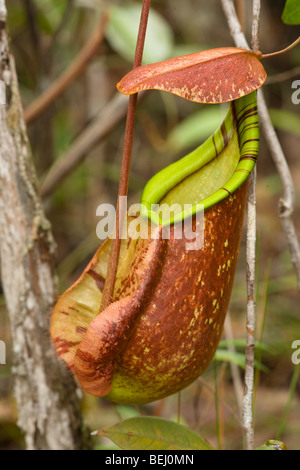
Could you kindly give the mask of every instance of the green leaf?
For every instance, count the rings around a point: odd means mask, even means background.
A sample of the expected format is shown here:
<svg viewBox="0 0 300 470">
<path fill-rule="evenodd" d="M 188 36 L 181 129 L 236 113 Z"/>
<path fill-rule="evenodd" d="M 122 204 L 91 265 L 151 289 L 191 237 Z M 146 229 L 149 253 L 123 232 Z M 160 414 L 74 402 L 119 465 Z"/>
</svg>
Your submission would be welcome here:
<svg viewBox="0 0 300 470">
<path fill-rule="evenodd" d="M 286 446 L 285 445 L 282 441 L 274 440 L 268 440 L 263 444 L 255 449 L 256 450 L 287 450 Z"/>
<path fill-rule="evenodd" d="M 128 4 L 124 6 L 111 6 L 109 20 L 106 30 L 106 37 L 112 48 L 118 52 L 121 56 L 130 62 L 133 61 L 138 31 L 141 11 L 141 6 L 137 4 Z M 149 15 L 148 25 L 143 56 L 143 63 L 149 63 L 161 61 L 170 57 L 174 42 L 172 30 L 166 21 L 156 11 L 152 10 Z"/>
<path fill-rule="evenodd" d="M 272 108 L 274 109 L 269 109 L 269 113 L 273 124 L 277 129 L 291 133 L 295 135 L 300 136 L 300 116 L 297 114 L 286 110 L 280 109 L 276 109 Z"/>
<path fill-rule="evenodd" d="M 206 108 L 194 113 L 185 119 L 175 127 L 169 134 L 167 142 L 170 146 L 178 151 L 186 149 L 200 142 L 210 136 L 219 125 L 224 117 L 224 114 L 218 105 Z"/>
<path fill-rule="evenodd" d="M 224 348 L 228 348 L 228 346 L 233 346 L 237 348 L 245 348 L 246 346 L 246 339 L 241 338 L 237 338 L 235 339 L 229 339 L 221 340 L 219 343 L 219 347 L 220 349 Z M 264 343 L 257 341 L 255 343 L 255 349 L 258 350 L 267 352 L 271 354 L 274 354 L 275 352 L 274 348 L 271 347 L 265 343 Z"/>
<path fill-rule="evenodd" d="M 216 354 L 215 352 L 214 360 L 231 362 L 236 364 L 243 369 L 245 368 L 245 355 L 246 354 L 233 351 L 229 351 L 225 349 L 217 349 Z M 255 361 L 254 364 L 255 367 L 265 372 L 269 372 L 269 369 L 261 363 Z"/>
<path fill-rule="evenodd" d="M 282 15 L 282 21 L 287 24 L 293 25 L 297 25 L 300 24 L 300 4 L 299 0 L 286 0 L 285 6 Z"/>
<path fill-rule="evenodd" d="M 206 440 L 198 434 L 184 426 L 165 419 L 154 417 L 138 417 L 125 420 L 115 425 L 97 431 L 97 435 L 99 435 L 107 437 L 124 450 L 213 450 Z"/>
<path fill-rule="evenodd" d="M 63 14 L 66 7 L 67 3 L 66 1 L 50 0 L 44 0 L 41 5 L 38 6 L 37 11 L 37 19 L 39 30 L 46 34 L 51 35 L 55 31 L 61 20 Z"/>
</svg>

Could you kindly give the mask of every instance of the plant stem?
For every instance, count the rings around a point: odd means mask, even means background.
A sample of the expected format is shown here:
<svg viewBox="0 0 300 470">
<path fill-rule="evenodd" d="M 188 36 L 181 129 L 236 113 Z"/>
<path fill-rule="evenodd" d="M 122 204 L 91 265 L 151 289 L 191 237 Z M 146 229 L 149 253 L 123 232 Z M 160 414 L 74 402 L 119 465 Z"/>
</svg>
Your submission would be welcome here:
<svg viewBox="0 0 300 470">
<path fill-rule="evenodd" d="M 285 71 L 280 73 L 277 73 L 268 77 L 267 78 L 264 84 L 264 85 L 268 85 L 276 83 L 279 83 L 283 81 L 288 80 L 296 76 L 300 76 L 300 66 L 297 66 Z"/>
<path fill-rule="evenodd" d="M 233 38 L 237 47 L 243 48 L 245 49 L 249 49 L 249 46 L 247 42 L 244 34 L 242 31 L 236 12 L 233 0 L 221 0 L 223 10 L 225 14 L 230 31 Z"/>
<path fill-rule="evenodd" d="M 286 52 L 287 52 L 293 48 L 298 44 L 300 43 L 300 35 L 294 42 L 285 48 L 279 51 L 278 51 L 271 53 L 266 54 L 262 54 L 261 59 L 261 60 L 272 57 L 282 54 Z"/>
<path fill-rule="evenodd" d="M 294 206 L 294 186 L 289 167 L 277 136 L 271 121 L 261 88 L 258 92 L 258 108 L 262 129 L 264 133 L 268 147 L 283 185 L 283 195 L 279 203 L 279 214 L 285 235 L 287 240 L 292 262 L 296 272 L 298 280 L 298 287 L 300 291 L 300 246 L 296 230 L 292 218 Z M 231 34 L 237 47 L 249 48 L 245 37 L 241 31 L 240 27 L 232 0 L 221 0 Z M 294 42 L 289 48 L 296 46 Z"/>
<path fill-rule="evenodd" d="M 0 0 L 0 21 L 5 23 L 7 18 L 7 11 L 6 7 L 5 0 Z"/>
<path fill-rule="evenodd" d="M 243 422 L 244 428 L 246 449 L 251 451 L 254 447 L 253 407 L 254 373 L 254 362 L 255 326 L 255 269 L 256 261 L 255 257 L 256 245 L 256 199 L 255 195 L 256 181 L 256 169 L 255 167 L 250 177 L 247 207 L 247 246 L 246 250 L 247 266 L 246 274 L 247 282 L 247 307 L 246 330 L 246 362 L 244 384 L 245 382 L 243 405 Z"/>
<path fill-rule="evenodd" d="M 215 412 L 216 418 L 215 416 L 216 422 L 216 430 L 218 446 L 218 450 L 221 450 L 222 445 L 221 444 L 220 424 L 219 403 L 219 385 L 218 381 L 217 364 L 215 360 L 214 363 L 214 386 L 215 384 L 214 390 L 214 394 Z"/>
<path fill-rule="evenodd" d="M 117 271 L 121 244 L 120 229 L 122 229 L 125 212 L 120 203 L 120 199 L 127 196 L 133 137 L 137 99 L 137 94 L 129 96 L 125 134 L 123 151 L 123 155 L 116 211 L 115 237 L 112 241 L 106 281 L 104 287 L 100 311 L 104 310 L 108 306 L 112 299 Z M 135 68 L 141 65 L 148 19 L 151 0 L 143 0 L 141 16 L 133 67 Z"/>
<path fill-rule="evenodd" d="M 233 381 L 233 385 L 235 392 L 239 416 L 242 421 L 242 411 L 243 389 L 243 384 L 240 372 L 238 365 L 233 362 L 230 362 L 231 375 Z M 226 339 L 230 341 L 227 347 L 228 351 L 236 352 L 236 347 L 235 349 L 234 344 L 230 344 L 234 338 L 232 329 L 232 325 L 230 312 L 227 312 L 224 327 L 224 331 Z"/>
<path fill-rule="evenodd" d="M 246 336 L 246 350 L 245 383 L 243 406 L 243 421 L 244 429 L 246 450 L 254 450 L 254 415 L 253 406 L 254 384 L 255 334 L 256 325 L 255 316 L 256 305 L 255 298 L 255 279 L 256 257 L 256 170 L 255 167 L 250 177 L 247 206 L 247 240 L 246 255 L 247 301 Z M 253 0 L 252 27 L 252 39 L 251 44 L 254 51 L 259 49 L 260 0 Z"/>
<path fill-rule="evenodd" d="M 251 42 L 252 50 L 256 52 L 257 51 L 259 50 L 259 35 L 260 15 L 260 10 L 261 6 L 260 4 L 260 0 L 253 0 L 252 22 L 252 38 Z"/>
<path fill-rule="evenodd" d="M 24 110 L 24 117 L 27 124 L 28 124 L 35 120 L 61 95 L 84 71 L 92 59 L 95 55 L 104 36 L 104 32 L 108 17 L 108 16 L 105 12 L 100 20 L 96 30 L 69 67 L 32 103 Z"/>
<path fill-rule="evenodd" d="M 13 353 L 12 363 L 14 384 L 14 392 L 18 415 L 18 425 L 24 435 L 26 450 L 73 450 L 86 448 L 89 444 L 80 410 L 80 400 L 76 383 L 58 358 L 53 345 L 48 338 L 48 315 L 57 298 L 57 280 L 54 272 L 55 268 L 56 250 L 49 222 L 46 217 L 36 189 L 37 178 L 23 116 L 23 112 L 19 90 L 14 58 L 9 46 L 9 39 L 5 25 L 6 14 L 5 3 L 0 0 L 0 79 L 5 82 L 9 99 L 6 106 L 0 105 L 0 159 L 1 163 L 0 180 L 0 238 L 1 278 L 9 319 Z"/>
<path fill-rule="evenodd" d="M 246 24 L 246 13 L 245 4 L 245 0 L 236 0 L 236 8 L 237 14 L 242 31 L 245 32 Z"/>
<path fill-rule="evenodd" d="M 49 196 L 64 179 L 69 176 L 72 171 L 88 156 L 92 149 L 104 139 L 120 122 L 126 116 L 128 105 L 128 98 L 117 92 L 104 107 L 96 115 L 92 120 L 74 141 L 65 154 L 55 161 L 42 182 L 39 193 L 42 198 Z M 138 102 L 143 94 L 140 92 Z"/>
<path fill-rule="evenodd" d="M 286 403 L 282 418 L 277 432 L 276 438 L 280 440 L 284 431 L 286 425 L 286 421 L 291 408 L 292 400 L 294 396 L 296 389 L 298 381 L 299 383 L 300 369 L 300 364 L 299 364 L 295 366 L 293 374 L 291 379 L 288 397 L 287 403 Z"/>
<path fill-rule="evenodd" d="M 258 109 L 261 120 L 261 124 L 267 144 L 283 186 L 283 194 L 279 202 L 279 215 L 288 245 L 291 257 L 291 260 L 294 266 L 297 277 L 297 282 L 298 288 L 300 291 L 300 246 L 295 226 L 292 218 L 294 207 L 294 200 L 295 194 L 292 176 L 285 156 L 276 133 L 272 124 L 266 103 L 263 95 L 262 90 L 258 90 Z"/>
<path fill-rule="evenodd" d="M 258 335 L 257 343 L 262 344 L 265 325 L 266 319 L 267 307 L 269 290 L 270 272 L 271 265 L 271 261 L 269 258 L 265 279 L 265 285 L 263 297 L 262 302 L 262 316 L 261 323 Z M 255 392 L 256 392 L 259 380 L 260 374 L 260 370 L 258 367 L 255 372 L 254 383 Z M 257 363 L 261 363 L 262 359 L 262 349 L 258 349 L 258 353 L 256 359 Z M 255 400 L 256 398 L 254 393 L 254 406 L 255 404 Z M 258 299 L 258 292 L 257 297 Z"/>
</svg>

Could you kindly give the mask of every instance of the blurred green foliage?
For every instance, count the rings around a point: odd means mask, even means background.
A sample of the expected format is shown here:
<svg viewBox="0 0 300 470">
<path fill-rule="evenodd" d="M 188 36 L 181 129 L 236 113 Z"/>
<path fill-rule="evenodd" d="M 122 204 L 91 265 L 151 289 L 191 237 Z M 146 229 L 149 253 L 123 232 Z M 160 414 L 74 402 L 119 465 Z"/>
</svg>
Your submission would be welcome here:
<svg viewBox="0 0 300 470">
<path fill-rule="evenodd" d="M 282 19 L 284 23 L 292 25 L 299 25 L 300 23 L 300 5 L 298 0 L 286 0 L 286 2 L 282 16 Z"/>
</svg>

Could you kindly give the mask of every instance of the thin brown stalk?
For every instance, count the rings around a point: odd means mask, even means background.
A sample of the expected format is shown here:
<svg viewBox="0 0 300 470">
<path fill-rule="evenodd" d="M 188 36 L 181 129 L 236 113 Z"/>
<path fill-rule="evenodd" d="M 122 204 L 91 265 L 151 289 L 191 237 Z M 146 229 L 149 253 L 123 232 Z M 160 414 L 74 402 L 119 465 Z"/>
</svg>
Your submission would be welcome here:
<svg viewBox="0 0 300 470">
<path fill-rule="evenodd" d="M 267 144 L 283 185 L 283 194 L 279 204 L 279 215 L 281 219 L 283 229 L 287 240 L 292 262 L 294 266 L 298 280 L 298 287 L 300 290 L 300 247 L 299 242 L 292 217 L 294 208 L 294 187 L 290 171 L 283 151 L 273 126 L 271 122 L 267 107 L 264 98 L 261 88 L 258 92 L 258 108 L 262 130 L 265 136 Z M 237 47 L 248 47 L 247 41 L 240 28 L 232 0 L 221 0 L 230 30 L 232 37 L 233 37 Z M 294 43 L 284 50 L 285 52 L 295 46 L 298 42 L 298 38 Z"/>
<path fill-rule="evenodd" d="M 243 384 L 240 372 L 238 365 L 233 362 L 230 362 L 231 376 L 232 376 L 233 384 L 234 389 L 236 398 L 239 416 L 242 420 L 242 413 L 243 391 Z M 231 343 L 234 338 L 233 334 L 231 318 L 230 312 L 228 312 L 225 319 L 224 330 L 225 336 L 229 343 L 227 347 L 229 351 L 234 352 L 236 351 L 235 347 Z"/>
<path fill-rule="evenodd" d="M 296 66 L 289 70 L 287 70 L 283 72 L 274 74 L 275 75 L 268 76 L 265 82 L 265 85 L 269 85 L 282 82 L 290 79 L 296 76 L 300 76 L 300 66 Z"/>
<path fill-rule="evenodd" d="M 245 4 L 245 0 L 236 0 L 236 8 L 237 14 L 242 31 L 246 32 L 245 31 L 246 25 L 246 13 Z"/>
<path fill-rule="evenodd" d="M 107 13 L 103 13 L 96 30 L 89 40 L 82 49 L 78 55 L 66 70 L 62 74 L 59 78 L 58 78 L 31 104 L 24 110 L 24 118 L 26 123 L 29 124 L 40 116 L 58 97 L 62 95 L 65 90 L 81 75 L 97 52 L 104 36 L 104 32 L 108 17 Z"/>
<path fill-rule="evenodd" d="M 40 189 L 40 195 L 44 198 L 50 195 L 61 182 L 78 166 L 94 147 L 106 137 L 112 129 L 114 129 L 117 125 L 126 115 L 128 103 L 128 99 L 123 95 L 116 93 L 101 111 L 95 117 L 74 141 L 70 147 L 52 166 L 45 177 Z"/>
<path fill-rule="evenodd" d="M 294 209 L 294 185 L 288 164 L 276 133 L 272 124 L 262 90 L 258 90 L 258 108 L 262 130 L 266 139 L 267 144 L 283 186 L 283 195 L 279 202 L 279 214 L 291 256 L 291 260 L 295 269 L 298 281 L 298 288 L 300 291 L 300 245 L 294 223 L 292 218 Z M 223 8 L 230 30 L 232 37 L 233 37 L 237 47 L 244 47 L 249 48 L 245 37 L 241 31 L 232 0 L 221 0 Z M 289 48 L 296 46 L 294 42 Z"/>
<path fill-rule="evenodd" d="M 120 232 L 122 228 L 125 212 L 120 203 L 122 198 L 127 196 L 132 147 L 137 99 L 137 94 L 129 96 L 127 117 L 126 124 L 121 171 L 116 212 L 115 237 L 112 241 L 110 256 L 108 266 L 108 272 L 104 288 L 100 310 L 104 309 L 108 306 L 112 299 L 117 271 L 121 243 Z M 133 67 L 134 68 L 141 66 L 147 26 L 151 0 L 143 0 L 141 16 Z"/>
<path fill-rule="evenodd" d="M 256 240 L 256 199 L 255 195 L 256 179 L 256 170 L 255 168 L 250 177 L 247 206 L 247 245 L 246 252 L 247 268 L 246 272 L 247 284 L 247 308 L 246 331 L 246 353 L 245 382 L 242 412 L 243 418 L 243 425 L 245 440 L 245 445 L 247 450 L 252 450 L 254 447 L 253 405 L 254 373 L 254 353 L 255 331 L 255 266 L 256 260 L 255 256 Z M 224 12 L 233 38 L 237 47 L 250 48 L 242 31 L 232 0 L 221 0 Z M 253 0 L 252 37 L 252 44 L 253 50 L 257 51 L 259 47 L 259 36 L 260 0 Z"/>
<path fill-rule="evenodd" d="M 237 47 L 246 49 L 250 49 L 246 39 L 241 27 L 240 23 L 238 19 L 233 0 L 221 0 L 222 7 L 225 14 L 228 25 L 230 30 L 231 36 L 232 36 Z"/>
<path fill-rule="evenodd" d="M 294 199 L 294 188 L 292 176 L 283 151 L 278 138 L 271 121 L 266 103 L 262 92 L 259 89 L 258 98 L 258 108 L 261 119 L 261 124 L 263 132 L 277 170 L 283 185 L 283 194 L 279 201 L 279 215 L 286 238 L 292 261 L 297 277 L 298 288 L 300 291 L 300 246 L 295 226 L 293 221 Z"/>
<path fill-rule="evenodd" d="M 261 60 L 262 59 L 270 58 L 275 56 L 280 55 L 289 51 L 294 48 L 294 47 L 300 43 L 300 35 L 295 41 L 285 48 L 279 51 L 274 52 L 272 53 L 262 54 Z"/>
<path fill-rule="evenodd" d="M 6 22 L 7 14 L 7 8 L 6 10 L 5 0 L 0 0 L 0 21 L 4 23 Z"/>
<path fill-rule="evenodd" d="M 58 358 L 53 345 L 48 339 L 48 316 L 57 297 L 57 280 L 54 273 L 55 265 L 55 246 L 49 222 L 45 216 L 41 202 L 36 191 L 36 175 L 24 120 L 14 58 L 9 46 L 10 41 L 5 27 L 6 11 L 4 0 L 0 0 L 0 78 L 5 84 L 9 99 L 6 106 L 0 104 L 0 159 L 1 163 L 0 180 L 0 240 L 1 276 L 3 290 L 5 297 L 12 341 L 12 367 L 14 383 L 14 394 L 17 407 L 18 425 L 24 437 L 26 450 L 71 450 L 87 448 L 86 434 L 80 412 L 80 399 L 76 383 Z"/>
<path fill-rule="evenodd" d="M 256 255 L 255 251 L 256 247 L 256 198 L 255 194 L 256 184 L 256 167 L 250 177 L 247 206 L 247 244 L 246 251 L 247 267 L 246 271 L 247 287 L 247 304 L 246 327 L 246 363 L 245 368 L 243 410 L 243 420 L 245 440 L 246 450 L 253 450 L 254 446 L 253 405 L 254 381 L 254 357 L 255 351 L 254 347 L 255 341 L 255 277 Z"/>
<path fill-rule="evenodd" d="M 225 410 L 227 410 L 229 414 L 233 417 L 236 423 L 241 427 L 242 427 L 242 423 L 240 419 L 238 414 L 229 404 L 220 397 L 219 396 L 218 402 L 223 406 Z M 203 379 L 204 378 L 200 376 L 197 380 L 197 382 L 207 389 L 214 397 L 215 393 L 215 388 L 210 385 L 209 385 L 207 381 Z"/>
<path fill-rule="evenodd" d="M 247 208 L 247 233 L 246 256 L 247 301 L 246 330 L 246 353 L 245 376 L 244 380 L 245 384 L 243 404 L 243 420 L 245 440 L 245 445 L 247 450 L 254 450 L 254 411 L 253 407 L 254 385 L 254 371 L 255 349 L 256 315 L 255 282 L 256 256 L 256 169 L 255 167 L 250 177 L 248 193 Z M 252 37 L 251 44 L 254 51 L 259 51 L 259 34 L 260 12 L 261 4 L 260 0 L 253 0 L 252 23 Z"/>
</svg>

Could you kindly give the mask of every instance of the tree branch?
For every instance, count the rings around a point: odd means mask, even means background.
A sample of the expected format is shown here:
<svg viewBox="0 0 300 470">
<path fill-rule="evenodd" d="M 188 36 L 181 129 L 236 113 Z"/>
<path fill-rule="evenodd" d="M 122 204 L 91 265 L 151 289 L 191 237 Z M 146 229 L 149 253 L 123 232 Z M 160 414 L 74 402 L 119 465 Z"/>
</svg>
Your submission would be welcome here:
<svg viewBox="0 0 300 470">
<path fill-rule="evenodd" d="M 283 195 L 279 202 L 279 214 L 284 232 L 287 240 L 292 262 L 294 266 L 298 280 L 298 287 L 300 291 L 300 247 L 292 217 L 294 206 L 294 187 L 290 171 L 284 154 L 273 126 L 271 122 L 266 104 L 264 98 L 261 88 L 258 92 L 258 107 L 261 124 L 262 129 L 264 133 L 268 147 L 270 151 L 283 185 Z M 246 39 L 240 31 L 240 26 L 234 8 L 232 0 L 221 0 L 230 30 L 237 47 L 243 47 L 248 46 Z M 253 14 L 252 44 L 255 49 L 258 48 L 258 34 L 259 20 L 260 0 L 254 0 L 253 7 Z M 247 310 L 248 312 L 247 331 L 249 327 L 248 323 L 253 315 L 254 299 L 251 298 L 250 278 L 247 283 L 248 289 L 248 299 Z M 252 431 L 249 431 L 246 444 L 250 449 L 253 446 Z M 251 335 L 249 338 L 249 346 L 251 349 Z M 248 399 L 248 407 L 252 406 Z M 250 421 L 247 419 L 249 426 L 251 425 Z M 250 335 L 253 331 L 250 327 Z M 250 295 L 250 303 L 249 300 L 249 293 Z"/>
<path fill-rule="evenodd" d="M 245 385 L 243 405 L 243 421 L 245 437 L 246 450 L 254 450 L 254 408 L 253 410 L 254 383 L 255 338 L 256 324 L 255 312 L 256 310 L 255 285 L 256 251 L 256 169 L 255 167 L 250 177 L 248 194 L 247 209 L 247 239 L 246 258 L 247 266 L 246 270 L 247 286 L 247 306 L 246 329 L 246 354 L 245 379 Z M 259 42 L 260 0 L 253 0 L 252 29 L 252 35 L 251 44 L 254 51 L 259 50 Z"/>
<path fill-rule="evenodd" d="M 40 188 L 40 195 L 44 198 L 50 195 L 55 188 L 65 179 L 76 166 L 80 164 L 90 151 L 107 136 L 110 131 L 125 117 L 128 104 L 128 99 L 123 95 L 116 93 L 113 97 L 88 126 L 82 132 L 73 143 L 65 154 L 56 161 L 46 176 Z"/>
<path fill-rule="evenodd" d="M 121 238 L 120 233 L 123 227 L 123 220 L 125 216 L 125 212 L 123 207 L 121 207 L 121 198 L 127 196 L 130 166 L 133 138 L 137 100 L 137 94 L 129 96 L 125 133 L 121 171 L 118 195 L 116 211 L 115 237 L 112 241 L 110 255 L 108 265 L 108 272 L 104 286 L 100 310 L 104 310 L 111 302 L 113 295 L 121 244 Z M 141 66 L 149 13 L 151 0 L 143 0 L 140 23 L 137 40 L 133 68 Z"/>
<path fill-rule="evenodd" d="M 221 0 L 223 11 L 224 11 L 231 35 L 232 36 L 237 47 L 246 49 L 250 49 L 246 39 L 241 27 L 240 23 L 238 19 L 233 0 Z"/>
<path fill-rule="evenodd" d="M 277 73 L 268 77 L 267 78 L 264 85 L 268 85 L 281 82 L 300 75 L 300 66 L 296 66 L 289 70 L 279 73 Z"/>
<path fill-rule="evenodd" d="M 0 0 L 0 21 L 5 23 L 7 18 L 7 11 L 5 3 L 5 0 Z"/>
<path fill-rule="evenodd" d="M 262 129 L 278 173 L 283 185 L 283 194 L 279 201 L 279 215 L 288 245 L 292 261 L 297 277 L 298 288 L 300 291 L 300 249 L 299 242 L 292 216 L 293 216 L 294 206 L 294 186 L 290 170 L 283 151 L 271 121 L 262 91 L 259 89 L 258 96 L 258 106 Z"/>
<path fill-rule="evenodd" d="M 291 260 L 294 266 L 298 282 L 298 288 L 300 291 L 300 246 L 292 216 L 294 209 L 294 186 L 290 171 L 283 151 L 278 138 L 271 121 L 265 101 L 262 89 L 258 90 L 258 107 L 262 130 L 265 136 L 268 147 L 283 185 L 283 195 L 279 202 L 279 214 L 291 256 Z M 240 28 L 232 0 L 221 0 L 230 30 L 237 46 L 242 47 L 248 46 L 245 37 L 242 38 L 243 34 L 240 32 Z"/>
<path fill-rule="evenodd" d="M 13 348 L 13 357 L 14 390 L 18 409 L 18 423 L 24 434 L 27 449 L 79 449 L 84 447 L 86 443 L 79 406 L 78 390 L 73 379 L 59 360 L 48 336 L 49 327 L 48 322 L 49 313 L 57 298 L 56 280 L 54 274 L 54 264 L 55 246 L 51 232 L 50 225 L 43 212 L 42 205 L 36 190 L 36 177 L 25 127 L 15 68 L 14 60 L 9 50 L 9 43 L 5 28 L 5 2 L 0 0 L 0 79 L 6 83 L 8 101 L 7 106 L 0 105 L 0 155 L 1 161 L 0 184 L 0 250 L 2 283 L 9 316 Z"/>
<path fill-rule="evenodd" d="M 62 75 L 58 78 L 31 104 L 24 110 L 24 117 L 27 125 L 36 119 L 69 87 L 71 83 L 77 79 L 84 71 L 96 53 L 103 39 L 105 26 L 107 22 L 108 17 L 106 13 L 104 13 L 99 22 L 97 29 L 82 49 L 78 55 Z"/>
<path fill-rule="evenodd" d="M 256 168 L 255 168 L 250 176 L 247 205 L 247 227 L 246 260 L 247 298 L 246 337 L 246 359 L 244 385 L 244 393 L 242 411 L 243 424 L 246 450 L 254 450 L 254 426 L 253 422 L 254 418 L 253 405 L 254 379 L 255 329 L 255 277 L 256 255 Z M 224 10 L 231 33 L 237 46 L 249 48 L 243 33 L 240 33 L 240 27 L 238 18 L 232 1 L 222 0 Z M 253 0 L 252 31 L 252 49 L 256 51 L 259 49 L 259 30 L 260 8 L 260 0 Z"/>
</svg>

